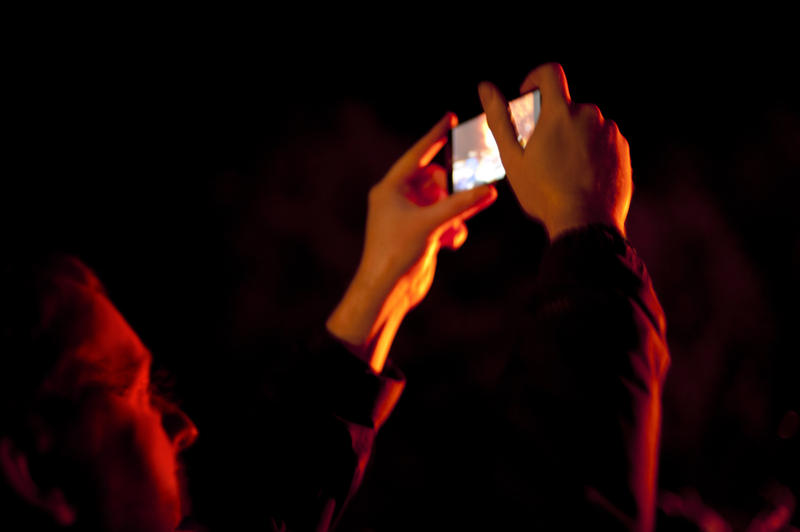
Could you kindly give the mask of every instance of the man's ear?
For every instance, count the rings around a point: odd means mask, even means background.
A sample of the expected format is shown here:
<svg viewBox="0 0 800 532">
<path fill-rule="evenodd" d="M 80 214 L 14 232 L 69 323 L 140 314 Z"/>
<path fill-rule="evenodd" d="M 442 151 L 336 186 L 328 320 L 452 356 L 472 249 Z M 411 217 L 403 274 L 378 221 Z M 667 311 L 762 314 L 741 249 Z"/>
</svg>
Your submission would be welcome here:
<svg viewBox="0 0 800 532">
<path fill-rule="evenodd" d="M 64 526 L 69 526 L 75 523 L 76 517 L 75 509 L 68 502 L 59 488 L 52 488 L 42 489 L 39 483 L 31 475 L 29 465 L 28 456 L 9 436 L 0 436 L 0 472 L 11 489 L 19 495 L 24 501 L 50 515 L 57 524 Z"/>
</svg>

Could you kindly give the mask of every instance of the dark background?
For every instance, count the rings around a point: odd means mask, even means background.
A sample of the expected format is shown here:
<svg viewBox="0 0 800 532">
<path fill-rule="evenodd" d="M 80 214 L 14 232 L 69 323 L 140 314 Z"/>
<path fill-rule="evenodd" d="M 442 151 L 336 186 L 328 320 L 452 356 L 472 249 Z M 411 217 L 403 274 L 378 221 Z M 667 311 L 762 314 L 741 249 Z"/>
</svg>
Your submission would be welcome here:
<svg viewBox="0 0 800 532">
<path fill-rule="evenodd" d="M 462 50 L 451 45 L 458 30 L 411 23 L 396 32 L 310 29 L 300 24 L 279 35 L 279 19 L 265 28 L 227 33 L 208 28 L 191 37 L 135 30 L 120 37 L 113 28 L 91 37 L 77 30 L 56 39 L 21 38 L 10 45 L 5 70 L 8 170 L 2 178 L 3 240 L 16 245 L 59 248 L 79 254 L 106 283 L 110 296 L 163 365 L 177 375 L 176 391 L 201 430 L 199 445 L 244 437 L 258 422 L 236 434 L 214 432 L 214 425 L 269 365 L 270 349 L 299 341 L 322 324 L 344 290 L 359 258 L 368 191 L 397 157 L 449 109 L 465 118 L 480 111 L 475 87 L 483 78 L 495 81 L 510 98 L 529 70 L 546 60 L 563 63 L 574 100 L 595 102 L 630 141 L 636 188 L 627 226 L 629 237 L 647 263 L 667 316 L 673 361 L 664 395 L 661 482 L 667 509 L 701 500 L 739 530 L 781 494 L 783 485 L 797 490 L 798 343 L 795 329 L 800 253 L 796 207 L 800 174 L 800 118 L 793 48 L 779 27 L 765 41 L 753 27 L 724 36 L 708 33 L 639 36 L 602 27 L 598 33 L 489 37 L 477 32 Z M 409 378 L 406 393 L 380 436 L 372 467 L 342 526 L 346 530 L 411 528 L 432 510 L 446 517 L 481 492 L 467 464 L 480 459 L 481 428 L 472 425 L 470 413 L 493 388 L 503 363 L 491 354 L 503 332 L 502 309 L 529 282 L 542 244 L 521 214 L 509 189 L 501 184 L 498 203 L 468 223 L 471 237 L 458 253 L 443 251 L 432 291 L 402 326 L 391 357 Z M 197 513 L 214 522 L 223 511 L 206 507 Z M 201 496 L 209 477 L 196 479 Z"/>
</svg>

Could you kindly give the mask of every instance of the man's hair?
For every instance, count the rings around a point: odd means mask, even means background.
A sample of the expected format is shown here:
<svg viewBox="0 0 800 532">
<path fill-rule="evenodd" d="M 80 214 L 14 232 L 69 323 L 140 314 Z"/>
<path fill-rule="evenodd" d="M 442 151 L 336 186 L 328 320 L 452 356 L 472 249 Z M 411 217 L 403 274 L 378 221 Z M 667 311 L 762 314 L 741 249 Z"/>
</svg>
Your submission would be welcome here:
<svg viewBox="0 0 800 532">
<path fill-rule="evenodd" d="M 0 278 L 0 433 L 15 433 L 21 429 L 24 418 L 40 397 L 42 385 L 54 369 L 62 354 L 82 341 L 86 333 L 86 300 L 76 295 L 81 290 L 105 293 L 104 288 L 94 273 L 77 258 L 67 255 L 51 255 L 43 257 L 18 257 L 4 261 Z"/>
<path fill-rule="evenodd" d="M 4 260 L 0 266 L 0 381 L 0 437 L 10 437 L 21 447 L 31 451 L 34 445 L 30 422 L 33 413 L 45 419 L 55 431 L 63 431 L 70 423 L 79 406 L 67 397 L 60 396 L 51 389 L 45 390 L 43 385 L 56 370 L 62 355 L 85 339 L 87 332 L 88 300 L 80 295 L 81 291 L 105 293 L 103 286 L 93 272 L 77 258 L 67 255 L 17 256 Z M 57 530 L 49 516 L 22 502 L 0 475 L 0 530 Z M 92 529 L 82 524 L 80 530 Z M 47 478 L 37 478 L 41 482 L 48 482 Z"/>
</svg>

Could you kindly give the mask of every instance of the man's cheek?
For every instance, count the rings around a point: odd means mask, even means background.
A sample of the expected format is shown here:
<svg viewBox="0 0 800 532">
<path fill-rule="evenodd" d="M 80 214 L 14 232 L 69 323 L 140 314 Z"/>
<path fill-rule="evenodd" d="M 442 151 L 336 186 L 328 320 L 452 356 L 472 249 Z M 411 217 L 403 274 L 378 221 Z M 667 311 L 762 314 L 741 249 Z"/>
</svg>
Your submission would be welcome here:
<svg viewBox="0 0 800 532">
<path fill-rule="evenodd" d="M 107 392 L 95 395 L 91 395 L 83 405 L 78 423 L 74 426 L 69 435 L 69 445 L 75 456 L 87 458 L 93 461 L 97 458 L 109 454 L 118 444 L 129 446 L 133 438 L 132 423 L 133 419 L 128 409 L 124 407 L 125 401 L 113 394 Z"/>
<path fill-rule="evenodd" d="M 180 518 L 180 489 L 177 476 L 177 463 L 175 449 L 164 430 L 161 424 L 160 416 L 146 416 L 144 426 L 140 426 L 138 434 L 138 449 L 142 462 L 142 472 L 147 476 L 146 480 L 150 485 L 158 504 L 165 512 L 169 513 L 169 517 L 176 525 Z"/>
</svg>

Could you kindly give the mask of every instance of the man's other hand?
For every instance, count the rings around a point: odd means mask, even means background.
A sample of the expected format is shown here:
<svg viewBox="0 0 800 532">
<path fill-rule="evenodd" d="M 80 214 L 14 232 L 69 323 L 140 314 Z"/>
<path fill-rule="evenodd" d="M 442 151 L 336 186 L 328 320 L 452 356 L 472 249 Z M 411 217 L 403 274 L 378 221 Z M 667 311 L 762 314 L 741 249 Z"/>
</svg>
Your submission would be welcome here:
<svg viewBox="0 0 800 532">
<path fill-rule="evenodd" d="M 394 333 L 405 314 L 425 297 L 433 281 L 437 256 L 442 245 L 456 250 L 466 239 L 467 231 L 464 221 L 492 203 L 498 195 L 492 186 L 485 186 L 451 195 L 447 195 L 447 171 L 431 162 L 447 141 L 447 133 L 457 122 L 456 115 L 448 113 L 423 137 L 393 165 L 384 178 L 370 189 L 364 249 L 358 269 L 345 295 L 327 322 L 328 331 L 350 345 L 378 371 L 382 368 Z"/>
<path fill-rule="evenodd" d="M 479 94 L 511 185 L 524 211 L 544 223 L 552 241 L 567 230 L 595 223 L 603 223 L 616 228 L 625 236 L 624 226 L 632 194 L 632 177 L 628 142 L 621 134 L 615 122 L 605 119 L 596 105 L 573 103 L 564 72 L 560 64 L 550 63 L 541 66 L 530 72 L 520 88 L 521 94 L 538 88 L 541 92 L 542 109 L 533 134 L 525 148 L 521 147 L 504 97 L 492 83 L 484 82 L 479 85 Z"/>
</svg>

